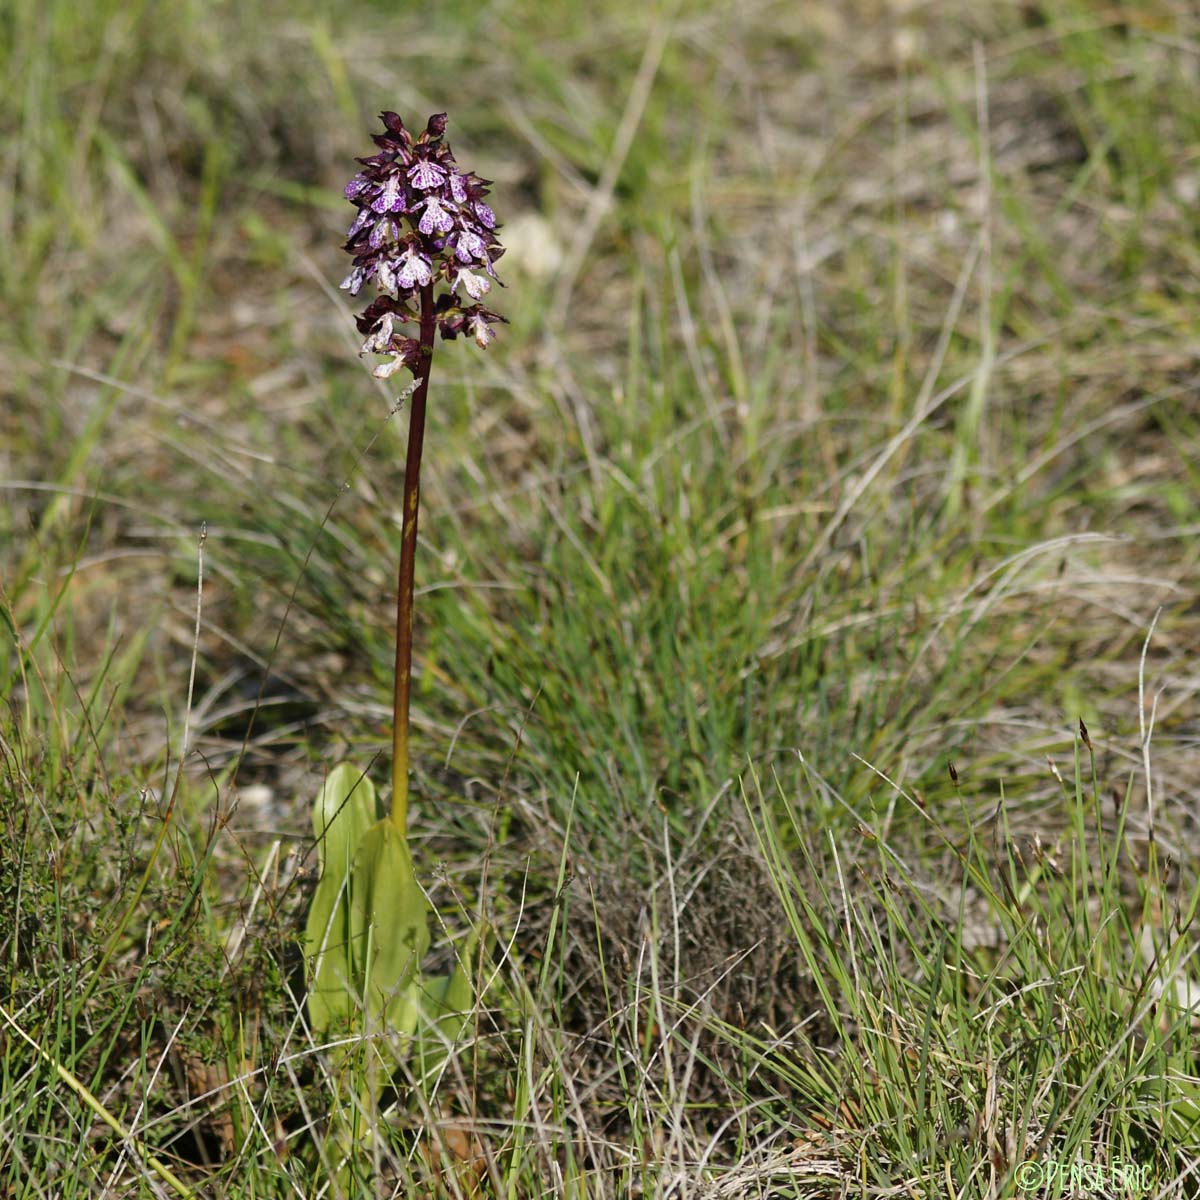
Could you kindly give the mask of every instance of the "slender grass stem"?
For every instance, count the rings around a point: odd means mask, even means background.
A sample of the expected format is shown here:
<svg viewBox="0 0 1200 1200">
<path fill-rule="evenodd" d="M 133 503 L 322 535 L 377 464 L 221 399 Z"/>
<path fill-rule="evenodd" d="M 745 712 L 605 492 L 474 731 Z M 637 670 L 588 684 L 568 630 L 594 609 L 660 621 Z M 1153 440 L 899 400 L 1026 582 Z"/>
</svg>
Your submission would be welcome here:
<svg viewBox="0 0 1200 1200">
<path fill-rule="evenodd" d="M 424 434 L 427 392 L 432 359 L 435 325 L 433 290 L 430 284 L 421 288 L 421 315 L 420 328 L 421 360 L 411 405 L 403 499 L 401 551 L 398 581 L 393 720 L 393 770 L 392 820 L 407 834 L 410 704 L 412 660 L 414 585 L 419 502 L 419 476 Z"/>
<path fill-rule="evenodd" d="M 51 1053 L 22 1028 L 4 1007 L 0 1005 L 0 1018 L 49 1065 L 54 1069 L 57 1075 L 87 1106 L 96 1116 L 106 1124 L 126 1143 L 135 1148 L 152 1170 L 186 1200 L 191 1200 L 196 1194 L 175 1176 L 168 1167 L 152 1154 L 131 1129 L 127 1129 L 89 1089 Z"/>
</svg>

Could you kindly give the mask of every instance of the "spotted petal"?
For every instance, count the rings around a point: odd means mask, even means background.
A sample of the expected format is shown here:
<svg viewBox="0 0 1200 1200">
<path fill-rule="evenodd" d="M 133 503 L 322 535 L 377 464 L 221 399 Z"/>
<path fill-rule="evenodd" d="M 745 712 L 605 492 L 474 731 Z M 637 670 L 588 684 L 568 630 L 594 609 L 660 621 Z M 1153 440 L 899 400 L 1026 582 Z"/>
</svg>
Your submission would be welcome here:
<svg viewBox="0 0 1200 1200">
<path fill-rule="evenodd" d="M 480 314 L 476 313 L 471 316 L 469 320 L 470 331 L 480 348 L 485 348 L 495 338 L 495 334 L 486 319 Z"/>
<path fill-rule="evenodd" d="M 468 295 L 474 300 L 478 300 L 490 290 L 490 281 L 484 276 L 478 275 L 465 268 L 460 268 L 456 274 L 455 284 L 461 282 Z"/>
<path fill-rule="evenodd" d="M 444 182 L 446 174 L 445 170 L 436 164 L 427 160 L 419 160 L 408 172 L 409 181 L 415 187 L 421 190 L 428 190 L 440 187 Z"/>
<path fill-rule="evenodd" d="M 398 230 L 395 221 L 389 218 L 384 218 L 376 223 L 368 239 L 371 249 L 378 250 L 387 242 L 395 239 L 398 235 Z"/>
<path fill-rule="evenodd" d="M 382 379 L 387 379 L 397 371 L 406 365 L 406 361 L 404 357 L 400 355 L 396 355 L 386 363 L 379 364 L 372 370 L 372 374 L 375 378 Z"/>
<path fill-rule="evenodd" d="M 456 244 L 456 256 L 460 262 L 469 263 L 474 260 L 486 260 L 486 245 L 481 237 L 470 229 L 465 229 L 459 233 Z"/>
<path fill-rule="evenodd" d="M 427 197 L 425 201 L 425 212 L 419 224 L 420 232 L 429 235 L 435 232 L 448 233 L 453 229 L 454 223 L 450 212 L 445 206 L 444 202 L 437 195 Z"/>
<path fill-rule="evenodd" d="M 371 206 L 376 212 L 381 214 L 393 211 L 400 211 L 403 207 L 403 201 L 400 188 L 400 178 L 394 174 L 387 178 L 380 193 L 372 202 Z"/>
<path fill-rule="evenodd" d="M 393 313 L 387 312 L 382 317 L 376 329 L 364 342 L 362 348 L 362 353 L 385 353 L 390 346 L 392 338 L 395 318 Z"/>
<path fill-rule="evenodd" d="M 418 286 L 424 286 L 430 283 L 432 279 L 432 271 L 431 264 L 428 259 L 410 248 L 400 260 L 396 278 L 401 287 L 408 289 Z"/>
</svg>

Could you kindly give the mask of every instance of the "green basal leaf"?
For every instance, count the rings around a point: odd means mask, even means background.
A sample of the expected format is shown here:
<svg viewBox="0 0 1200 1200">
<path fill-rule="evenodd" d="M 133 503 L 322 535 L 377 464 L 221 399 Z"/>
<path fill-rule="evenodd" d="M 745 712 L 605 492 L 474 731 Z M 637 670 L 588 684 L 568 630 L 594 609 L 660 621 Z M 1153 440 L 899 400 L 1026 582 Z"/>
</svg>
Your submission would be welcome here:
<svg viewBox="0 0 1200 1200">
<path fill-rule="evenodd" d="M 474 994 L 471 975 L 479 943 L 478 932 L 472 932 L 451 975 L 447 977 L 434 977 L 426 980 L 427 1014 L 437 1020 L 444 1033 L 452 1039 L 459 1035 L 474 1005 Z"/>
<path fill-rule="evenodd" d="M 389 816 L 373 825 L 363 837 L 353 863 L 350 882 L 350 940 L 354 981 L 361 986 L 368 1015 L 377 1020 L 383 1019 L 396 1032 L 411 1033 L 419 1016 L 419 968 L 430 941 L 427 922 L 429 905 L 417 881 L 404 832 Z"/>
<path fill-rule="evenodd" d="M 350 764 L 343 763 L 334 769 L 323 784 L 314 807 L 314 823 L 321 873 L 306 923 L 305 950 L 311 968 L 307 1002 L 311 1027 L 318 1036 L 326 1033 L 332 1025 L 349 1020 L 356 1009 L 358 989 L 350 959 L 351 920 L 347 898 L 353 862 L 360 843 L 376 819 L 376 794 L 371 781 Z"/>
<path fill-rule="evenodd" d="M 461 1036 L 473 1009 L 474 1001 L 471 973 L 479 940 L 477 933 L 472 933 L 452 974 L 448 976 L 424 977 L 421 990 L 421 1010 L 423 1018 L 413 1049 L 414 1071 L 426 1080 L 437 1071 L 445 1059 L 448 1048 Z"/>
<path fill-rule="evenodd" d="M 411 855 L 403 830 L 390 816 L 376 821 L 374 786 L 346 763 L 333 770 L 321 791 L 314 810 L 314 828 L 318 839 L 321 873 L 308 918 L 305 940 L 311 967 L 308 1007 L 313 1032 L 323 1036 L 338 1027 L 353 1029 L 364 1019 L 385 1026 L 407 1042 L 419 1073 L 427 1076 L 444 1061 L 446 1047 L 461 1035 L 474 1004 L 470 970 L 479 943 L 476 935 L 470 938 L 452 975 L 424 979 L 419 969 L 430 942 L 428 926 L 429 905 L 415 877 Z"/>
<path fill-rule="evenodd" d="M 377 820 L 375 787 L 366 775 L 351 764 L 343 762 L 330 773 L 320 791 L 314 808 L 313 823 L 323 869 L 330 862 L 345 862 L 347 871 L 362 837 Z"/>
</svg>

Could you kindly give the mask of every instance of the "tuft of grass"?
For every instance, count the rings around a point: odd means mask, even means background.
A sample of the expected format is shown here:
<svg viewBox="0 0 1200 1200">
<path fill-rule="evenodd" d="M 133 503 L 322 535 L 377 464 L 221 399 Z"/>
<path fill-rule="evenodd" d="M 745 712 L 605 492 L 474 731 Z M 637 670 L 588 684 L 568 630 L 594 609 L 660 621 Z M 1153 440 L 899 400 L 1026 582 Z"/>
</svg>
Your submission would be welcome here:
<svg viewBox="0 0 1200 1200">
<path fill-rule="evenodd" d="M 998 1196 L 1029 1189 L 1033 1177 L 1051 1184 L 1056 1169 L 1086 1162 L 1106 1180 L 1121 1180 L 1125 1168 L 1138 1167 L 1136 1191 L 1172 1185 L 1196 1170 L 1190 1150 L 1197 1133 L 1194 963 L 1198 885 L 1174 879 L 1130 808 L 1128 791 L 1110 808 L 1078 743 L 1074 779 L 1061 788 L 1070 826 L 1052 846 L 1013 835 L 1004 798 L 990 819 L 961 833 L 924 811 L 946 867 L 938 885 L 920 876 L 878 829 L 862 823 L 857 840 L 839 843 L 796 816 L 781 828 L 755 777 L 746 798 L 801 955 L 821 993 L 819 1009 L 842 1053 L 828 1055 L 828 1032 L 815 1038 L 804 1022 L 756 1042 L 755 1058 L 794 1089 L 784 1108 L 795 1143 L 733 1173 L 759 1187 L 779 1176 L 831 1178 L 884 1190 L 940 1187 L 945 1179 Z M 919 808 L 912 796 L 901 792 L 901 803 Z"/>
</svg>

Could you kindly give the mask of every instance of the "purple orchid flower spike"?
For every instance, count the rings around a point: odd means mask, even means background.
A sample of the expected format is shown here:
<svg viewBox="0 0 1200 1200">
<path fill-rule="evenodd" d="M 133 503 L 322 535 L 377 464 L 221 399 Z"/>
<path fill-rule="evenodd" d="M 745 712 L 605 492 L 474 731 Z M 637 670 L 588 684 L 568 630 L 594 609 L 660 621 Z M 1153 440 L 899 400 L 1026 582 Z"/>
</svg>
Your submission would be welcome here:
<svg viewBox="0 0 1200 1200">
<path fill-rule="evenodd" d="M 496 336 L 492 326 L 505 319 L 477 302 L 490 290 L 494 264 L 504 251 L 495 234 L 498 227 L 493 211 L 484 201 L 490 181 L 460 171 L 445 138 L 447 114 L 431 115 L 424 131 L 414 139 L 396 112 L 381 112 L 385 132 L 373 136 L 379 152 L 358 160 L 363 167 L 345 187 L 345 196 L 358 208 L 345 248 L 353 257 L 353 266 L 342 286 L 355 295 L 370 281 L 394 304 L 380 310 L 377 301 L 370 304 L 356 323 L 366 337 L 362 353 L 387 354 L 391 359 L 373 369 L 377 377 L 386 378 L 406 366 L 419 381 L 432 350 L 432 326 L 427 339 L 424 328 L 429 319 L 447 340 L 467 329 L 482 348 Z M 398 326 L 415 321 L 422 323 L 421 338 L 406 337 Z M 448 286 L 449 304 L 433 298 L 433 290 L 440 281 Z"/>
<path fill-rule="evenodd" d="M 396 112 L 381 112 L 384 131 L 372 136 L 378 152 L 357 160 L 361 167 L 344 189 L 345 196 L 358 209 L 344 245 L 354 262 L 342 286 L 355 296 L 371 283 L 378 293 L 355 320 L 364 339 L 361 352 L 387 356 L 372 372 L 383 380 L 405 368 L 414 375 L 404 487 L 398 592 L 394 705 L 392 820 L 403 836 L 407 818 L 414 581 L 419 503 L 419 479 L 429 378 L 436 330 L 445 341 L 468 335 L 483 349 L 495 338 L 494 324 L 505 320 L 479 303 L 497 280 L 494 265 L 504 252 L 497 238 L 495 213 L 484 201 L 490 181 L 460 170 L 445 139 L 446 114 L 431 115 L 424 131 L 414 138 Z M 416 338 L 403 329 L 415 321 L 419 327 Z"/>
</svg>

